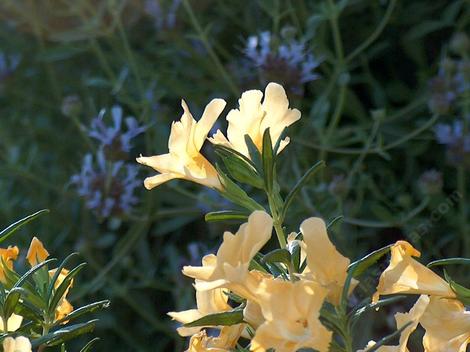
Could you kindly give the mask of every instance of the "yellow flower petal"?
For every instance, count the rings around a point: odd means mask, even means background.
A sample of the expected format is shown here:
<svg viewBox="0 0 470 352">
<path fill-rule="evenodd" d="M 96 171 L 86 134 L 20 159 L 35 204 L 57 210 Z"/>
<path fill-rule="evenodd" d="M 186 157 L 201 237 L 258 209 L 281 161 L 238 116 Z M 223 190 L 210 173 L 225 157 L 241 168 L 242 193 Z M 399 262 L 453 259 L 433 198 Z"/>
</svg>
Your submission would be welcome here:
<svg viewBox="0 0 470 352">
<path fill-rule="evenodd" d="M 305 280 L 293 282 L 274 279 L 264 279 L 260 285 L 257 292 L 259 302 L 265 321 L 257 330 L 251 342 L 251 351 L 264 352 L 273 347 L 276 352 L 291 352 L 303 348 L 311 348 L 323 352 L 328 351 L 332 336 L 332 332 L 326 329 L 319 320 L 320 310 L 328 291 L 317 283 Z"/>
<path fill-rule="evenodd" d="M 426 352 L 465 352 L 470 341 L 470 311 L 466 311 L 462 303 L 455 299 L 450 299 L 439 297 L 431 297 L 430 303 L 421 320 L 421 324 L 426 331 L 422 341 Z"/>
<path fill-rule="evenodd" d="M 207 336 L 206 332 L 202 331 L 192 336 L 190 340 L 189 347 L 186 352 L 231 352 L 236 345 L 239 338 L 244 328 L 244 324 L 237 324 L 239 325 L 227 326 L 223 327 L 220 331 L 219 335 L 215 337 L 211 337 Z"/>
<path fill-rule="evenodd" d="M 227 138 L 219 131 L 208 140 L 215 144 L 221 144 L 231 148 L 248 157 L 250 157 L 244 136 L 248 134 L 260 152 L 262 149 L 262 142 L 264 131 L 269 128 L 272 143 L 276 144 L 284 129 L 300 119 L 300 111 L 296 109 L 289 109 L 289 102 L 287 96 L 283 87 L 276 83 L 269 83 L 265 90 L 263 103 L 263 93 L 258 90 L 251 90 L 244 92 L 239 100 L 239 109 L 234 109 L 229 112 L 226 118 L 228 122 L 227 134 Z M 279 153 L 289 143 L 289 139 L 287 138 L 280 143 Z"/>
<path fill-rule="evenodd" d="M 170 312 L 167 314 L 175 320 L 184 324 L 197 320 L 207 315 L 231 310 L 233 308 L 227 303 L 228 297 L 225 289 L 216 288 L 211 290 L 201 291 L 196 290 L 196 295 L 197 309 L 193 309 L 179 312 Z M 195 334 L 201 330 L 203 326 L 191 328 L 181 327 L 177 329 L 180 336 L 190 336 Z"/>
<path fill-rule="evenodd" d="M 379 281 L 376 292 L 373 298 L 373 302 L 378 301 L 380 295 L 385 295 L 399 293 L 422 294 L 433 295 L 445 297 L 456 297 L 448 283 L 430 269 L 415 260 L 412 256 L 418 256 L 421 254 L 406 241 L 399 241 L 391 247 L 391 257 L 390 264 L 381 275 Z"/>
<path fill-rule="evenodd" d="M 151 167 L 161 174 L 148 178 L 143 182 L 146 188 L 151 189 L 163 183 L 176 178 L 185 179 L 201 184 L 208 187 L 219 189 L 223 188 L 219 180 L 218 173 L 214 167 L 200 152 L 200 151 L 209 131 L 224 108 L 226 103 L 221 99 L 213 99 L 206 107 L 201 119 L 197 123 L 193 118 L 186 103 L 182 100 L 182 105 L 184 112 L 180 121 L 173 122 L 168 144 L 169 153 L 150 157 L 140 157 L 135 160 L 140 163 Z"/>
<path fill-rule="evenodd" d="M 420 297 L 408 313 L 399 313 L 395 314 L 397 329 L 398 330 L 407 324 L 409 324 L 400 334 L 399 344 L 395 346 L 380 346 L 377 350 L 377 352 L 408 352 L 407 345 L 410 336 L 416 329 L 419 323 L 429 304 L 430 300 L 427 295 L 421 295 Z M 366 349 L 357 351 L 358 352 L 363 352 L 374 345 L 375 345 L 375 341 L 370 341 L 366 347 Z"/>
<path fill-rule="evenodd" d="M 32 352 L 32 346 L 28 338 L 21 336 L 19 336 L 15 338 L 10 337 L 6 337 L 3 341 L 3 351 L 6 352 Z"/>
<path fill-rule="evenodd" d="M 8 269 L 12 270 L 13 268 L 13 261 L 17 259 L 19 252 L 19 251 L 18 247 L 14 246 L 15 247 L 10 246 L 7 248 L 0 248 L 0 255 L 2 262 L 0 262 L 0 282 L 5 282 L 5 274 L 3 266 L 4 263 L 6 265 Z"/>
<path fill-rule="evenodd" d="M 313 280 L 319 283 L 329 289 L 328 300 L 335 305 L 339 303 L 347 273 L 347 269 L 351 261 L 340 254 L 330 240 L 327 233 L 326 226 L 323 220 L 319 218 L 309 218 L 302 223 L 300 227 L 306 246 L 305 250 L 307 258 L 308 273 L 307 276 L 311 276 Z M 350 286 L 354 287 L 357 283 L 357 281 Z"/>
<path fill-rule="evenodd" d="M 26 257 L 29 263 L 32 267 L 37 265 L 37 264 L 45 261 L 49 255 L 48 251 L 45 248 L 40 240 L 35 237 L 33 237 Z"/>
<path fill-rule="evenodd" d="M 223 241 L 216 255 L 208 255 L 203 258 L 203 267 L 184 266 L 183 273 L 187 276 L 197 279 L 195 286 L 197 290 L 204 290 L 213 289 L 219 287 L 226 287 L 243 297 L 248 299 L 252 297 L 252 292 L 258 283 L 261 274 L 247 271 L 251 260 L 255 255 L 267 242 L 271 237 L 273 221 L 271 217 L 263 211 L 255 211 L 249 217 L 247 223 L 242 224 L 236 234 L 228 232 L 224 233 Z"/>
<path fill-rule="evenodd" d="M 70 303 L 66 298 L 71 287 L 73 287 L 73 278 L 62 296 L 56 309 L 55 317 L 56 321 L 60 320 L 64 318 L 73 311 L 73 307 Z M 57 289 L 62 283 L 66 277 L 70 270 L 63 268 L 60 273 L 54 285 L 54 288 Z M 49 270 L 49 276 L 52 278 L 56 272 L 57 269 Z M 66 321 L 61 324 L 65 324 L 68 322 Z"/>
</svg>

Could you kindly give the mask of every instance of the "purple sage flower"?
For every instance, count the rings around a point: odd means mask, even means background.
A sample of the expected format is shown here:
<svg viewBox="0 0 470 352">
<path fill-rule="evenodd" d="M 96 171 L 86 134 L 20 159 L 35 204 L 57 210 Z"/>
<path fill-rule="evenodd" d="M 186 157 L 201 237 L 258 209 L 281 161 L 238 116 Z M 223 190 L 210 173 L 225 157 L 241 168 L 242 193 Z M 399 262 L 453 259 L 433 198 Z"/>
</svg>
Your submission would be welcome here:
<svg viewBox="0 0 470 352">
<path fill-rule="evenodd" d="M 121 160 L 126 158 L 132 147 L 131 140 L 146 130 L 146 126 L 140 126 L 134 117 L 127 117 L 123 120 L 123 109 L 119 106 L 114 106 L 111 110 L 111 114 L 113 122 L 111 126 L 107 125 L 104 120 L 105 110 L 101 110 L 98 116 L 92 120 L 91 125 L 88 131 L 89 136 L 99 141 L 101 147 L 104 151 L 106 158 L 110 160 Z M 123 132 L 123 121 L 125 123 L 127 131 Z"/>
<path fill-rule="evenodd" d="M 135 188 L 140 187 L 141 181 L 137 177 L 138 170 L 137 166 L 121 161 L 106 161 L 103 151 L 97 152 L 95 160 L 91 154 L 86 154 L 83 160 L 82 167 L 80 173 L 73 175 L 71 181 L 77 188 L 78 195 L 83 197 L 87 208 L 93 211 L 99 218 L 104 219 L 113 216 L 121 216 L 124 214 L 129 214 L 133 207 L 138 202 L 138 198 L 134 196 Z"/>
<path fill-rule="evenodd" d="M 288 35 L 286 29 L 280 38 L 267 31 L 262 32 L 258 35 L 247 37 L 244 53 L 248 61 L 248 66 L 255 67 L 258 71 L 263 84 L 273 81 L 280 82 L 289 90 L 295 94 L 301 95 L 303 92 L 303 84 L 318 79 L 320 75 L 314 71 L 320 64 L 322 60 L 307 51 L 307 45 L 305 41 L 299 41 Z"/>
<path fill-rule="evenodd" d="M 457 166 L 461 165 L 470 166 L 470 131 L 464 131 L 464 122 L 461 120 L 457 120 L 450 124 L 438 124 L 435 128 L 435 134 L 437 142 L 446 146 L 447 148 L 447 157 L 450 163 Z"/>
</svg>

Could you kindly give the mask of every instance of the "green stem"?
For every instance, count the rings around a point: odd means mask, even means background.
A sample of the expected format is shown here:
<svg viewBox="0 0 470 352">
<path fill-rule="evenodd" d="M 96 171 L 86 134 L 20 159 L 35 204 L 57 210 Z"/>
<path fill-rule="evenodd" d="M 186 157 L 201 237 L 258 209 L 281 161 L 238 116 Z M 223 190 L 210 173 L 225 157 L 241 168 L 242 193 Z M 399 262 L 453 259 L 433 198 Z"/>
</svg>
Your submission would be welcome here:
<svg viewBox="0 0 470 352">
<path fill-rule="evenodd" d="M 338 9 L 332 0 L 328 0 L 328 4 L 331 12 L 330 23 L 332 31 L 336 56 L 337 61 L 334 75 L 336 83 L 341 77 L 341 75 L 345 69 L 344 52 L 338 21 L 339 14 Z M 336 106 L 330 123 L 328 126 L 322 145 L 326 145 L 329 141 L 339 123 L 340 122 L 344 105 L 346 92 L 346 85 L 344 82 L 340 82 L 340 86 Z M 326 151 L 322 147 L 319 160 L 326 160 Z"/>
<path fill-rule="evenodd" d="M 346 57 L 346 63 L 352 60 L 376 40 L 380 35 L 383 31 L 389 20 L 397 2 L 397 0 L 391 0 L 385 13 L 381 21 L 372 34 L 360 45 L 351 53 Z"/>
<path fill-rule="evenodd" d="M 225 81 L 229 88 L 235 96 L 239 96 L 239 90 L 236 86 L 232 79 L 229 75 L 210 44 L 207 37 L 205 32 L 202 28 L 196 17 L 189 1 L 187 0 L 183 0 L 183 5 L 188 15 L 193 26 L 197 32 L 202 43 L 207 51 L 209 56 L 213 61 L 215 66 Z"/>
<path fill-rule="evenodd" d="M 275 206 L 274 195 L 267 193 L 270 210 L 273 218 L 273 223 L 274 227 L 280 247 L 281 248 L 286 248 L 287 244 L 286 237 L 282 226 L 282 222 L 283 220 L 281 218 L 279 209 Z"/>
</svg>

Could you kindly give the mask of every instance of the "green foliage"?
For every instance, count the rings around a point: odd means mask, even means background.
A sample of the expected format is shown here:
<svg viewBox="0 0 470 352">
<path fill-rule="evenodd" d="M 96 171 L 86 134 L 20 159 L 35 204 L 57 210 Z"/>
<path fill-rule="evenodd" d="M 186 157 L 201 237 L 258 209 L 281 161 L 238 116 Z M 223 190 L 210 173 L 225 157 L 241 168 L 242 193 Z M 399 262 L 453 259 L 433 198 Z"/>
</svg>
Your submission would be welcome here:
<svg viewBox="0 0 470 352">
<path fill-rule="evenodd" d="M 66 342 L 67 350 L 145 351 L 184 350 L 183 342 L 174 332 L 166 311 L 194 307 L 191 281 L 180 278 L 181 265 L 198 264 L 201 256 L 220 243 L 226 223 L 242 223 L 253 209 L 269 209 L 275 217 L 279 243 L 304 218 L 317 215 L 329 222 L 329 231 L 341 252 L 351 258 L 361 258 L 377 248 L 383 248 L 350 265 L 347 282 L 358 277 L 364 281 L 354 294 L 361 299 L 376 288 L 367 270 L 387 252 L 386 245 L 404 237 L 423 252 L 423 261 L 435 265 L 465 264 L 470 248 L 467 163 L 451 163 L 453 149 L 436 141 L 436 124 L 451 124 L 469 113 L 469 95 L 456 98 L 444 112 L 431 109 L 438 102 L 429 83 L 448 62 L 442 58 L 463 61 L 462 44 L 454 41 L 454 33 L 468 33 L 469 11 L 465 0 L 447 1 L 277 1 L 185 1 L 171 14 L 172 1 L 150 0 L 161 5 L 161 11 L 156 17 L 143 10 L 145 0 L 94 1 L 76 0 L 54 9 L 32 11 L 27 0 L 5 0 L 0 6 L 2 50 L 0 54 L 0 223 L 5 224 L 45 206 L 51 210 L 47 217 L 39 217 L 45 210 L 30 215 L 0 232 L 2 246 L 10 245 L 13 233 L 20 248 L 25 248 L 32 234 L 39 234 L 59 258 L 78 250 L 89 265 L 84 271 L 73 255 L 62 262 L 49 261 L 31 270 L 6 271 L 8 283 L 0 294 L 6 314 L 16 311 L 32 322 L 23 331 L 37 330 L 45 314 L 51 315 L 65 285 L 53 288 L 58 276 L 49 276 L 46 269 L 56 263 L 75 270 L 70 279 L 80 272 L 79 283 L 71 293 L 76 309 L 67 319 L 79 333 L 95 327 L 95 321 L 74 321 L 92 310 L 101 319 L 95 328 L 101 340 L 97 346 L 89 337 Z M 180 99 L 186 99 L 196 120 L 212 96 L 223 96 L 232 108 L 244 90 L 264 88 L 270 80 L 285 85 L 291 108 L 299 108 L 303 117 L 275 142 L 265 132 L 262 153 L 247 136 L 250 159 L 218 145 L 213 156 L 203 148 L 204 155 L 215 164 L 217 159 L 222 181 L 228 188 L 221 194 L 176 179 L 161 187 L 158 194 L 138 187 L 133 195 L 141 201 L 130 211 L 97 218 L 70 178 L 81 171 L 83 157 L 100 149 L 87 129 L 101 110 L 117 105 L 147 128 L 122 160 L 131 164 L 138 155 L 166 154 L 170 123 L 181 116 Z M 314 72 L 319 78 L 300 83 L 298 74 L 273 60 L 267 65 L 248 65 L 245 49 L 247 37 L 270 30 L 273 50 L 290 37 L 306 45 L 301 61 L 312 54 L 322 62 Z M 294 244 L 289 252 L 252 261 L 252 266 L 278 276 L 303 271 L 299 247 Z M 465 265 L 446 266 L 455 282 L 468 283 L 468 272 Z M 50 333 L 57 331 L 55 343 L 58 351 L 67 334 L 60 320 Z M 111 176 L 103 182 L 114 196 L 124 193 Z M 364 325 L 364 336 L 371 336 L 384 326 Z M 88 304 L 99 296 L 113 300 L 113 310 L 104 310 L 107 300 Z M 279 142 L 289 135 L 290 145 L 278 155 Z M 436 169 L 441 179 L 423 177 L 428 169 Z M 107 113 L 102 121 L 110 128 L 114 121 Z M 135 178 L 141 179 L 154 173 L 141 170 Z M 454 259 L 432 261 L 437 255 Z M 358 341 L 356 348 L 362 348 L 368 341 Z M 35 218 L 34 227 L 22 226 Z M 262 253 L 272 253 L 272 243 Z M 13 4 L 17 11 L 5 8 Z"/>
</svg>

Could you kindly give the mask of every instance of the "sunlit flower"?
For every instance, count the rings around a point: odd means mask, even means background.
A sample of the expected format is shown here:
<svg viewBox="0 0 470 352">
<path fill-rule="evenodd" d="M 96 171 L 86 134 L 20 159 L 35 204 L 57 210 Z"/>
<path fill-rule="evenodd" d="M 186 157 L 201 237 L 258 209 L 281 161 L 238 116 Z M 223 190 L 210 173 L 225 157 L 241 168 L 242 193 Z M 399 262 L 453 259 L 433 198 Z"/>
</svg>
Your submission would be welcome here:
<svg viewBox="0 0 470 352">
<path fill-rule="evenodd" d="M 26 257 L 29 263 L 32 267 L 36 266 L 37 264 L 45 261 L 49 255 L 49 253 L 45 248 L 42 243 L 37 237 L 33 237 L 28 250 L 27 255 Z"/>
<path fill-rule="evenodd" d="M 265 89 L 264 100 L 262 91 L 256 90 L 251 90 L 244 92 L 239 100 L 239 109 L 234 109 L 229 112 L 226 118 L 228 122 L 227 137 L 219 130 L 210 139 L 211 143 L 223 145 L 235 150 L 250 158 L 248 148 L 245 141 L 245 134 L 250 137 L 259 151 L 262 151 L 262 144 L 264 131 L 269 128 L 272 142 L 275 145 L 285 128 L 289 126 L 300 119 L 301 115 L 300 111 L 296 109 L 289 109 L 289 103 L 287 96 L 283 87 L 276 83 L 269 83 Z M 280 142 L 279 152 L 283 150 L 290 140 L 288 136 Z"/>
<path fill-rule="evenodd" d="M 421 294 L 425 294 L 444 297 L 456 297 L 454 293 L 447 282 L 431 270 L 414 259 L 412 257 L 419 257 L 421 254 L 406 241 L 397 241 L 391 248 L 391 257 L 389 266 L 384 271 L 381 275 L 378 286 L 373 298 L 374 302 L 378 301 L 379 296 L 398 293 Z"/>
<path fill-rule="evenodd" d="M 9 270 L 13 269 L 13 261 L 17 259 L 19 252 L 19 250 L 17 246 L 12 247 L 12 246 L 7 247 L 9 248 L 0 248 L 1 265 L 0 266 L 0 282 L 5 282 L 5 273 L 2 265 L 6 265 Z"/>
<path fill-rule="evenodd" d="M 3 341 L 3 351 L 6 352 L 32 352 L 32 347 L 31 343 L 28 338 L 27 338 L 23 336 L 19 336 L 15 338 L 8 336 L 10 337 L 6 337 Z"/>
<path fill-rule="evenodd" d="M 182 100 L 182 105 L 184 112 L 180 121 L 173 122 L 168 144 L 169 153 L 150 157 L 141 157 L 137 158 L 137 162 L 151 167 L 161 173 L 155 176 L 146 178 L 144 184 L 147 189 L 151 189 L 163 183 L 173 179 L 186 179 L 213 188 L 222 189 L 216 169 L 200 152 L 209 132 L 220 114 L 226 105 L 225 101 L 221 99 L 213 99 L 206 107 L 202 116 L 198 123 L 192 116 L 186 103 Z"/>
<path fill-rule="evenodd" d="M 231 310 L 233 308 L 227 303 L 228 297 L 226 290 L 219 288 L 203 291 L 196 290 L 196 296 L 197 308 L 179 312 L 170 312 L 167 314 L 177 321 L 184 324 L 192 322 L 210 314 L 218 313 Z M 180 336 L 190 336 L 199 332 L 203 327 L 186 328 L 188 327 L 179 327 L 177 330 Z"/>
<path fill-rule="evenodd" d="M 351 261 L 339 253 L 336 248 L 331 242 L 328 236 L 326 226 L 323 220 L 319 218 L 309 218 L 302 223 L 300 227 L 306 245 L 305 250 L 307 258 L 307 267 L 305 275 L 329 290 L 327 298 L 330 302 L 336 305 L 339 303 L 347 274 L 347 269 Z M 351 284 L 351 290 L 357 285 L 357 281 L 353 280 Z"/>
<path fill-rule="evenodd" d="M 73 311 L 73 307 L 70 303 L 66 298 L 67 295 L 70 289 L 73 285 L 73 278 L 62 296 L 56 309 L 56 317 L 55 317 L 57 321 L 62 319 Z M 58 276 L 57 280 L 54 284 L 54 288 L 57 289 L 62 283 L 70 271 L 64 268 L 63 268 Z M 49 274 L 52 278 L 55 274 L 57 269 L 53 269 L 49 271 Z"/>
<path fill-rule="evenodd" d="M 27 258 L 28 261 L 31 266 L 35 266 L 40 263 L 45 261 L 49 256 L 49 252 L 45 248 L 43 244 L 40 240 L 35 237 L 33 237 L 28 251 Z M 70 303 L 66 298 L 70 288 L 73 286 L 73 281 L 72 279 L 69 285 L 62 296 L 57 306 L 56 311 L 56 320 L 60 320 L 73 311 L 73 307 Z M 67 269 L 63 268 L 57 278 L 54 284 L 54 288 L 57 289 L 62 283 L 66 277 L 69 272 Z M 55 274 L 57 269 L 50 269 L 49 272 L 49 276 L 52 278 Z"/>
<path fill-rule="evenodd" d="M 409 325 L 402 330 L 399 340 L 399 344 L 395 346 L 380 346 L 377 350 L 377 352 L 408 352 L 407 345 L 410 336 L 416 329 L 419 323 L 429 304 L 430 300 L 427 295 L 421 295 L 415 304 L 408 313 L 399 313 L 395 314 L 396 325 L 398 330 L 409 324 Z M 364 352 L 369 348 L 375 345 L 375 341 L 370 341 L 366 347 L 366 349 L 357 351 L 358 352 Z"/>
<path fill-rule="evenodd" d="M 332 332 L 326 329 L 319 320 L 320 310 L 328 293 L 327 289 L 312 281 L 304 280 L 293 282 L 274 279 L 265 279 L 261 283 L 257 292 L 258 298 L 265 321 L 257 330 L 251 342 L 251 351 L 262 352 L 274 348 L 276 352 L 289 352 L 296 351 L 301 348 L 311 348 L 323 352 L 327 352 L 332 336 Z"/>
<path fill-rule="evenodd" d="M 243 297 L 248 299 L 252 298 L 256 301 L 253 291 L 258 284 L 263 275 L 262 273 L 248 270 L 251 261 L 255 255 L 267 242 L 271 238 L 273 221 L 271 217 L 263 211 L 255 211 L 249 217 L 247 223 L 242 224 L 236 234 L 225 232 L 223 237 L 223 241 L 216 255 L 211 254 L 203 257 L 203 267 L 184 266 L 183 273 L 187 276 L 197 279 L 195 286 L 197 290 L 207 290 L 219 287 L 226 287 Z"/>
<path fill-rule="evenodd" d="M 426 331 L 422 341 L 426 352 L 465 352 L 470 341 L 470 311 L 466 311 L 464 305 L 459 301 L 455 299 L 448 299 L 440 297 L 431 297 L 430 303 L 421 320 L 421 324 Z"/>
<path fill-rule="evenodd" d="M 231 326 L 226 326 L 221 329 L 219 335 L 215 337 L 208 336 L 204 330 L 192 336 L 190 340 L 189 347 L 186 352 L 228 352 L 233 351 L 242 332 L 243 328 L 242 324 Z"/>
</svg>

